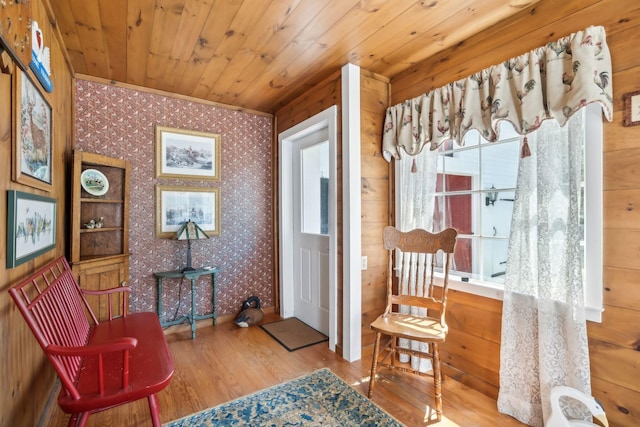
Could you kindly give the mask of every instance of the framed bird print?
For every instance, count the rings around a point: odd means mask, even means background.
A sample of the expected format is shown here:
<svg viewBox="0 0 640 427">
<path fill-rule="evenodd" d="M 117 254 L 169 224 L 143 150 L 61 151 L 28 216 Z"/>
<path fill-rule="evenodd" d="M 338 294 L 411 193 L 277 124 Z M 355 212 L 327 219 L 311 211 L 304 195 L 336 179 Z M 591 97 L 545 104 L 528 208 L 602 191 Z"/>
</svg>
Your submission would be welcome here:
<svg viewBox="0 0 640 427">
<path fill-rule="evenodd" d="M 10 189 L 7 193 L 7 244 L 6 248 L 7 260 L 7 268 L 13 268 L 53 249 L 56 245 L 56 220 L 57 200 L 52 198 Z"/>
<path fill-rule="evenodd" d="M 623 126 L 634 126 L 640 124 L 640 91 L 636 91 L 634 92 L 628 93 L 623 96 L 624 106 L 624 111 Z"/>
<path fill-rule="evenodd" d="M 51 191 L 52 177 L 52 109 L 45 98 L 28 76 L 28 75 L 20 70 L 16 70 L 14 84 L 13 98 L 14 106 L 13 110 L 14 114 L 13 121 L 14 132 L 13 147 L 13 160 L 12 179 L 17 182 L 47 191 Z"/>
</svg>

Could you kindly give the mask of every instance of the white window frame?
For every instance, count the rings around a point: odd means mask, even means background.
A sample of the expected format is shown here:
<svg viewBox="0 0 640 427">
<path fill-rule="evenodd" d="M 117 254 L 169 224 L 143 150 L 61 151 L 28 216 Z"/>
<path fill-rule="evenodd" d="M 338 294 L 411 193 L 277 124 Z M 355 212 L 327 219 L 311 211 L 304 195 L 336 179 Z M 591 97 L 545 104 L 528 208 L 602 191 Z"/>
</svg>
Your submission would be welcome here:
<svg viewBox="0 0 640 427">
<path fill-rule="evenodd" d="M 587 320 L 600 323 L 602 319 L 603 305 L 603 158 L 603 136 L 602 113 L 599 105 L 587 105 L 585 115 L 585 153 L 584 157 L 585 165 L 585 257 L 584 263 L 585 271 L 585 283 L 584 287 L 585 303 L 585 314 Z M 474 279 L 462 281 L 460 277 L 450 274 L 449 289 L 451 289 L 497 300 L 503 300 L 503 285 Z M 401 206 L 401 180 L 400 167 L 395 167 L 395 218 L 400 218 Z"/>
</svg>

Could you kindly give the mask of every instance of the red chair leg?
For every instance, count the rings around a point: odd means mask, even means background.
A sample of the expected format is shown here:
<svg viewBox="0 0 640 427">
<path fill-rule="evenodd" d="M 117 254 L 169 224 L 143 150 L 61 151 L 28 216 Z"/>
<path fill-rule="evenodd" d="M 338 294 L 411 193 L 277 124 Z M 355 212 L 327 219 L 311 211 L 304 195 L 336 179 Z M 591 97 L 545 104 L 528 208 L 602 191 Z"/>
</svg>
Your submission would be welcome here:
<svg viewBox="0 0 640 427">
<path fill-rule="evenodd" d="M 367 395 L 370 399 L 372 396 L 374 386 L 378 355 L 381 336 L 381 333 L 376 333 L 376 336 L 372 358 L 372 362 L 371 371 L 368 390 L 368 394 Z"/>
<path fill-rule="evenodd" d="M 87 424 L 88 418 L 90 414 L 89 412 L 83 412 L 85 413 L 76 414 L 72 414 L 69 420 L 68 427 L 83 427 Z"/>
<path fill-rule="evenodd" d="M 161 427 L 161 425 L 159 413 L 159 407 L 156 394 L 152 394 L 148 396 L 148 400 L 152 421 L 152 425 L 155 427 Z"/>
</svg>

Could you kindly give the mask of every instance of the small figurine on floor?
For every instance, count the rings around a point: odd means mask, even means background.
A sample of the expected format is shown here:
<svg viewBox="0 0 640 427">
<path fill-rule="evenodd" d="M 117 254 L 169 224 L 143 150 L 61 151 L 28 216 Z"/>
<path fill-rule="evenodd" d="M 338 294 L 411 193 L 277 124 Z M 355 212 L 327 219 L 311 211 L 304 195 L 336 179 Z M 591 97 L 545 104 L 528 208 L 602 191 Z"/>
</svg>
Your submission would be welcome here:
<svg viewBox="0 0 640 427">
<path fill-rule="evenodd" d="M 240 312 L 237 316 L 234 322 L 237 325 L 241 327 L 248 327 L 254 325 L 258 323 L 263 320 L 264 315 L 263 311 L 260 307 L 260 299 L 256 296 L 250 296 L 247 300 L 243 302 L 242 307 Z M 255 308 L 251 306 L 255 304 Z"/>
<path fill-rule="evenodd" d="M 561 427 L 596 426 L 600 425 L 608 427 L 608 421 L 602 405 L 597 399 L 577 389 L 565 386 L 556 386 L 550 391 L 551 414 L 544 427 Z M 582 403 L 590 412 L 593 417 L 600 423 L 596 424 L 589 421 L 579 420 L 568 420 L 561 407 L 560 398 L 566 396 Z"/>
</svg>

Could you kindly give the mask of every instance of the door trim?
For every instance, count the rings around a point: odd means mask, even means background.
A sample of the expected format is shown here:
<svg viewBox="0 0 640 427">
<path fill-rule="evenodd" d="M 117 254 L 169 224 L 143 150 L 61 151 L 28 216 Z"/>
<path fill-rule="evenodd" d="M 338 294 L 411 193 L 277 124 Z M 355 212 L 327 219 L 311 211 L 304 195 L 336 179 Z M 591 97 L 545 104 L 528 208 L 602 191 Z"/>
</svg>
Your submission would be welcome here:
<svg viewBox="0 0 640 427">
<path fill-rule="evenodd" d="M 293 281 L 294 277 L 292 264 L 286 261 L 293 259 L 293 226 L 292 145 L 299 139 L 322 128 L 327 128 L 329 143 L 329 166 L 331 171 L 337 171 L 337 158 L 336 154 L 337 136 L 337 108 L 335 105 L 283 132 L 278 135 L 279 153 L 279 183 L 278 187 L 280 204 L 279 230 L 280 250 L 279 262 L 280 276 L 279 284 L 281 316 L 287 318 L 294 315 Z M 337 191 L 336 176 L 332 174 L 329 180 L 329 302 L 330 309 L 329 318 L 329 348 L 334 352 L 337 341 Z"/>
</svg>

